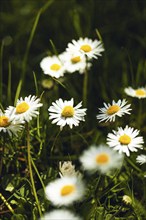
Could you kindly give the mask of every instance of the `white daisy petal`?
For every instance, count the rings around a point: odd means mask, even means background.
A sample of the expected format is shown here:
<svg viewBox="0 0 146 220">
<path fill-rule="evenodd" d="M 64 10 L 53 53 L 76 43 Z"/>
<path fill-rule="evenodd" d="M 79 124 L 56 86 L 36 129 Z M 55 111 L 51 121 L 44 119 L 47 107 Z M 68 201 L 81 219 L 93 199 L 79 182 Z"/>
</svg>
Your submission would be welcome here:
<svg viewBox="0 0 146 220">
<path fill-rule="evenodd" d="M 81 103 L 83 102 L 81 102 L 76 106 L 74 108 L 74 100 L 73 98 L 69 101 L 65 100 L 64 102 L 62 99 L 56 100 L 56 102 L 54 102 L 53 101 L 52 106 L 50 106 L 48 110 L 49 112 L 49 119 L 53 119 L 52 123 L 54 124 L 55 123 L 60 126 L 60 130 L 61 129 L 66 125 L 68 125 L 72 130 L 73 126 L 78 126 L 80 121 L 84 121 L 84 117 L 86 114 L 86 109 L 78 109 L 82 106 Z"/>
<path fill-rule="evenodd" d="M 50 212 L 45 214 L 40 220 L 81 220 L 81 218 L 70 211 L 65 209 L 57 209 L 59 210 L 54 210 Z"/>
<path fill-rule="evenodd" d="M 81 74 L 83 74 L 84 73 L 86 68 L 90 69 L 91 65 L 91 63 L 87 62 L 85 56 L 83 56 L 80 52 L 76 51 L 67 51 L 63 53 L 62 52 L 61 59 L 62 61 L 63 59 L 64 66 L 67 72 L 72 73 L 76 72 L 76 71 L 80 73 Z"/>
<path fill-rule="evenodd" d="M 65 176 L 60 179 L 55 179 L 57 180 L 53 181 L 46 186 L 45 193 L 48 200 L 50 200 L 53 205 L 61 206 L 62 205 L 69 205 L 76 201 L 79 201 L 83 197 L 85 189 L 84 185 L 80 177 L 75 176 L 67 177 L 69 176 Z"/>
<path fill-rule="evenodd" d="M 138 155 L 136 159 L 136 162 L 140 164 L 141 165 L 145 163 L 146 163 L 146 155 L 142 154 L 140 155 Z"/>
<path fill-rule="evenodd" d="M 97 145 L 93 145 L 87 150 L 85 150 L 80 158 L 80 162 L 82 163 L 83 169 L 84 169 L 90 172 L 94 172 L 98 170 L 100 172 L 104 174 L 108 174 L 110 172 L 114 169 L 121 168 L 123 161 L 123 154 L 120 154 L 115 151 L 107 146 L 103 145 L 95 146 Z"/>
<path fill-rule="evenodd" d="M 62 62 L 61 63 L 60 54 L 58 57 L 54 55 L 55 56 L 49 57 L 49 56 L 42 59 L 41 64 L 40 62 L 40 67 L 41 67 L 45 75 L 46 74 L 56 78 L 60 78 L 60 77 L 64 76 L 65 70 L 65 68 Z"/>
<path fill-rule="evenodd" d="M 136 89 L 131 88 L 133 87 L 127 87 L 129 88 L 125 88 L 124 90 L 126 94 L 132 97 L 139 98 L 139 99 L 146 98 L 146 87 L 140 87 Z"/>
<path fill-rule="evenodd" d="M 92 41 L 91 39 L 85 38 L 86 39 L 81 38 L 77 41 L 73 40 L 71 41 L 73 42 L 68 44 L 68 48 L 66 49 L 67 51 L 68 52 L 72 54 L 77 54 L 75 53 L 79 54 L 80 57 L 85 56 L 87 56 L 89 60 L 93 58 L 97 59 L 99 55 L 100 56 L 101 56 L 101 52 L 105 51 L 104 50 L 103 46 L 101 41 L 96 40 Z"/>
<path fill-rule="evenodd" d="M 12 115 L 12 117 L 16 120 L 22 121 L 26 121 L 29 122 L 33 117 L 37 117 L 38 113 L 39 115 L 38 108 L 40 107 L 44 104 L 40 103 L 40 99 L 35 96 L 33 96 L 29 95 L 29 96 L 24 98 L 24 100 L 21 96 L 21 98 L 17 100 L 16 107 L 10 106 L 8 107 L 6 111 L 5 111 L 7 115 L 13 114 Z"/>
<path fill-rule="evenodd" d="M 17 119 L 13 117 L 12 112 L 13 114 L 13 110 L 14 109 L 10 108 L 10 112 L 6 112 L 5 110 L 4 114 L 0 108 L 0 132 L 8 133 L 10 137 L 11 136 L 14 134 L 16 136 L 18 135 L 18 131 L 19 132 L 25 127 L 22 124 L 25 122 L 22 120 Z"/>
<path fill-rule="evenodd" d="M 118 102 L 112 101 L 112 105 L 104 103 L 103 103 L 105 107 L 101 108 L 99 108 L 99 112 L 100 111 L 98 115 L 96 116 L 99 121 L 99 122 L 106 121 L 104 122 L 111 121 L 109 122 L 114 121 L 115 121 L 116 116 L 121 117 L 125 114 L 132 114 L 128 111 L 131 111 L 130 106 L 130 104 L 126 105 L 127 103 L 128 102 L 124 99 L 125 100 L 119 100 Z"/>
<path fill-rule="evenodd" d="M 128 156 L 130 156 L 130 150 L 131 152 L 135 152 L 139 149 L 141 149 L 143 148 L 143 144 L 144 142 L 143 137 L 137 137 L 137 136 L 139 133 L 140 132 L 136 129 L 126 126 L 124 129 L 120 127 L 119 126 L 117 131 L 113 131 L 113 133 L 109 133 L 107 136 L 107 145 L 108 143 L 109 147 L 113 147 L 114 149 L 124 153 Z"/>
</svg>

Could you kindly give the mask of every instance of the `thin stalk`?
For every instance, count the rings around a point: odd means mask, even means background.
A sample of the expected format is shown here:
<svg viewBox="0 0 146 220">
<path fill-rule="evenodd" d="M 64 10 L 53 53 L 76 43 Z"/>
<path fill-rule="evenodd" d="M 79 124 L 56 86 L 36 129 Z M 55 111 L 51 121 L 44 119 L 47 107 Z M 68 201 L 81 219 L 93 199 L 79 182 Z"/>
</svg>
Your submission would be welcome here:
<svg viewBox="0 0 146 220">
<path fill-rule="evenodd" d="M 3 93 L 2 89 L 3 75 L 2 77 L 3 73 L 2 63 L 3 59 L 3 54 L 4 42 L 2 41 L 0 55 L 0 99 L 2 102 L 2 91 Z"/>
<path fill-rule="evenodd" d="M 87 58 L 86 60 L 86 66 L 84 75 L 83 88 L 83 102 L 84 106 L 87 106 L 87 92 L 88 80 L 88 76 L 87 63 Z"/>
<path fill-rule="evenodd" d="M 59 135 L 61 131 L 60 129 L 56 136 L 52 146 L 51 149 L 51 155 L 52 155 L 55 145 L 56 142 Z"/>
<path fill-rule="evenodd" d="M 0 197 L 1 199 L 7 207 L 12 214 L 14 214 L 14 211 L 10 204 L 9 204 L 2 194 L 0 192 Z"/>
<path fill-rule="evenodd" d="M 1 177 L 3 166 L 3 161 L 4 159 L 3 158 L 5 151 L 6 135 L 7 134 L 3 134 L 3 136 L 1 136 L 0 141 L 0 147 L 2 148 L 0 158 L 0 177 Z"/>
<path fill-rule="evenodd" d="M 38 24 L 39 19 L 41 14 L 41 10 L 40 10 L 37 15 L 33 26 L 30 35 L 26 48 L 26 49 L 22 63 L 22 69 L 21 78 L 17 87 L 16 93 L 15 100 L 14 104 L 16 104 L 16 102 L 19 96 L 21 89 L 22 85 L 24 81 L 26 70 L 26 66 L 28 58 L 28 56 L 31 44 L 32 44 L 32 42 L 36 29 L 36 28 Z"/>
<path fill-rule="evenodd" d="M 135 85 L 134 76 L 134 72 L 132 63 L 131 58 L 127 49 L 125 49 L 126 53 L 128 57 L 129 63 L 130 72 L 131 78 L 131 83 L 134 87 Z"/>
<path fill-rule="evenodd" d="M 9 69 L 8 74 L 8 84 L 7 91 L 8 103 L 11 103 L 11 64 L 9 61 L 8 66 L 8 71 Z"/>
<path fill-rule="evenodd" d="M 99 175 L 95 188 L 95 199 L 97 197 L 97 193 L 102 180 L 103 180 L 102 176 L 100 175 Z"/>
<path fill-rule="evenodd" d="M 52 47 L 53 51 L 56 56 L 58 56 L 58 52 L 52 40 L 50 38 L 50 43 Z"/>
<path fill-rule="evenodd" d="M 33 39 L 35 34 L 36 29 L 38 25 L 39 20 L 42 13 L 44 13 L 49 6 L 55 1 L 53 0 L 48 0 L 44 5 L 39 11 L 37 14 L 36 18 L 33 25 L 29 38 L 27 44 L 26 49 L 22 63 L 22 70 L 21 77 L 19 83 L 17 87 L 15 99 L 14 104 L 15 105 L 20 93 L 22 85 L 24 82 L 25 75 L 26 71 L 27 62 L 28 58 L 28 56 L 32 42 Z"/>
<path fill-rule="evenodd" d="M 40 181 L 42 185 L 44 192 L 45 190 L 45 186 L 40 175 L 38 170 L 32 158 L 31 161 L 31 162 L 36 173 L 37 174 Z"/>
<path fill-rule="evenodd" d="M 0 166 L 0 177 L 2 173 L 3 163 L 3 159 L 4 151 L 4 147 L 3 143 L 1 147 L 2 149 L 1 153 Z"/>
<path fill-rule="evenodd" d="M 114 213 L 109 220 L 113 220 L 113 216 L 114 218 L 116 215 L 120 213 L 123 208 L 123 205 L 121 205 L 117 211 L 117 212 Z"/>
<path fill-rule="evenodd" d="M 141 100 L 137 100 L 139 101 L 139 106 L 138 119 L 137 123 L 138 125 L 139 130 L 141 126 L 142 112 L 142 104 Z"/>
<path fill-rule="evenodd" d="M 32 190 L 35 198 L 39 213 L 39 214 L 41 218 L 42 214 L 38 198 L 34 182 L 33 176 L 31 163 L 32 159 L 31 159 L 30 144 L 30 135 L 28 123 L 26 124 L 27 134 L 27 147 L 28 161 L 28 167 L 30 175 L 30 178 L 32 186 Z"/>
<path fill-rule="evenodd" d="M 140 172 L 141 174 L 141 169 L 140 169 L 128 158 L 126 158 L 128 162 L 134 169 L 138 171 L 138 174 Z"/>
<path fill-rule="evenodd" d="M 36 95 L 37 97 L 39 93 L 38 90 L 37 80 L 35 72 L 33 72 L 34 82 L 36 91 Z"/>
</svg>

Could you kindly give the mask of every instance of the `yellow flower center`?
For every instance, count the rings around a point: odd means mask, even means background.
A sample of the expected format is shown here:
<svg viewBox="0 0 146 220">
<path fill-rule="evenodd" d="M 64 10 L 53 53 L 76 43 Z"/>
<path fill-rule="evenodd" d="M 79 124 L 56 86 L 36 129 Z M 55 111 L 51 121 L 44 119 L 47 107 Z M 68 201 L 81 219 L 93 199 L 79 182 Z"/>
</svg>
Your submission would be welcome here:
<svg viewBox="0 0 146 220">
<path fill-rule="evenodd" d="M 120 110 L 120 107 L 117 105 L 113 105 L 111 106 L 107 109 L 107 113 L 108 115 L 112 115 L 116 113 Z"/>
<path fill-rule="evenodd" d="M 75 186 L 73 185 L 68 185 L 64 186 L 61 190 L 61 196 L 66 196 L 70 194 L 75 191 Z"/>
<path fill-rule="evenodd" d="M 86 45 L 82 45 L 80 48 L 80 50 L 83 50 L 85 52 L 90 52 L 92 49 L 90 45 L 84 44 Z"/>
<path fill-rule="evenodd" d="M 124 145 L 128 145 L 131 141 L 131 137 L 129 137 L 129 136 L 125 134 L 121 136 L 120 135 L 119 142 Z"/>
<path fill-rule="evenodd" d="M 81 61 L 81 60 L 80 56 L 75 56 L 77 57 L 74 57 L 71 59 L 72 63 L 77 63 Z"/>
<path fill-rule="evenodd" d="M 0 116 L 0 127 L 7 127 L 10 123 L 9 122 L 9 118 L 6 116 Z"/>
<path fill-rule="evenodd" d="M 19 104 L 16 106 L 16 113 L 20 114 L 25 112 L 29 109 L 29 105 L 25 102 L 23 102 Z"/>
<path fill-rule="evenodd" d="M 62 111 L 61 116 L 67 118 L 68 117 L 72 117 L 74 114 L 74 108 L 71 106 L 65 106 Z"/>
<path fill-rule="evenodd" d="M 101 154 L 96 156 L 96 162 L 99 164 L 104 164 L 108 162 L 109 160 L 109 156 L 107 154 L 103 153 L 101 153 Z"/>
<path fill-rule="evenodd" d="M 62 67 L 58 64 L 52 64 L 50 67 L 50 69 L 54 71 L 57 71 Z"/>
<path fill-rule="evenodd" d="M 139 96 L 145 96 L 146 94 L 146 92 L 142 89 L 137 89 L 136 91 L 136 95 Z"/>
</svg>

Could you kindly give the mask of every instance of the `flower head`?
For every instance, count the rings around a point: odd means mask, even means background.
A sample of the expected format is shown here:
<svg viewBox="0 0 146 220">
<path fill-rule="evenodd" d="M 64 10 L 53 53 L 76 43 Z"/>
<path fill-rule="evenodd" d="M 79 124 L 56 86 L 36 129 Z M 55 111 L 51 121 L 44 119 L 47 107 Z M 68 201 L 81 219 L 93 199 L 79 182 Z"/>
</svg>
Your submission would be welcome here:
<svg viewBox="0 0 146 220">
<path fill-rule="evenodd" d="M 47 199 L 51 201 L 52 203 L 52 204 L 60 206 L 63 205 L 69 205 L 76 201 L 80 200 L 83 197 L 84 193 L 84 185 L 81 179 L 76 177 L 77 176 L 68 177 L 66 176 L 56 180 L 48 184 L 48 186 L 46 186 L 45 192 Z"/>
<path fill-rule="evenodd" d="M 65 209 L 57 209 L 59 210 L 54 210 L 49 213 L 47 213 L 39 220 L 80 220 L 82 219 L 70 211 Z"/>
<path fill-rule="evenodd" d="M 120 168 L 118 169 L 120 169 L 123 161 L 123 157 L 122 153 L 121 155 L 114 151 L 108 147 L 104 145 L 96 146 L 97 145 L 93 145 L 87 150 L 85 150 L 80 158 L 80 162 L 81 162 L 84 169 L 91 172 L 94 172 L 98 170 L 100 172 L 104 174 L 111 172 L 114 169 Z"/>
<path fill-rule="evenodd" d="M 79 171 L 75 171 L 75 165 L 73 165 L 71 161 L 65 161 L 62 163 L 63 162 L 59 162 L 59 166 L 60 174 L 61 177 L 66 176 L 79 176 L 77 177 L 81 176 L 81 173 Z"/>
<path fill-rule="evenodd" d="M 58 57 L 54 55 L 55 56 L 49 57 L 49 56 L 42 59 L 41 64 L 40 62 L 40 67 L 41 67 L 44 73 L 45 74 L 50 75 L 52 77 L 59 78 L 63 76 L 64 76 L 65 69 L 63 64 L 60 59 L 60 56 L 58 56 Z"/>
<path fill-rule="evenodd" d="M 129 88 L 125 88 L 125 90 L 124 90 L 127 95 L 141 99 L 142 98 L 146 98 L 146 88 L 144 87 L 140 87 L 136 89 L 131 88 L 133 87 L 127 87 Z"/>
<path fill-rule="evenodd" d="M 112 122 L 110 121 L 115 121 L 116 116 L 122 117 L 125 114 L 130 114 L 132 113 L 128 112 L 132 110 L 129 108 L 131 104 L 128 104 L 127 106 L 127 102 L 124 98 L 124 100 L 119 100 L 118 102 L 112 101 L 112 104 L 108 104 L 104 103 L 104 107 L 103 108 L 99 108 L 100 112 L 97 116 L 97 119 L 101 120 L 98 122 L 104 121 L 108 121 Z"/>
<path fill-rule="evenodd" d="M 21 98 L 17 100 L 16 107 L 11 106 L 6 110 L 6 114 L 11 114 L 14 119 L 16 120 L 20 120 L 20 121 L 24 120 L 28 122 L 33 119 L 31 118 L 33 117 L 37 117 L 35 116 L 39 115 L 38 108 L 42 106 L 44 104 L 40 103 L 40 99 L 35 96 L 33 96 L 29 95 L 29 96 L 24 98 L 24 100 L 21 96 Z"/>
<path fill-rule="evenodd" d="M 131 205 L 132 204 L 132 200 L 131 197 L 127 196 L 129 195 L 124 195 L 123 198 L 123 202 L 128 205 Z"/>
<path fill-rule="evenodd" d="M 101 56 L 101 52 L 105 51 L 104 50 L 103 46 L 101 41 L 95 40 L 94 41 L 88 38 L 80 38 L 80 39 L 76 41 L 77 40 L 72 40 L 72 43 L 69 43 L 68 46 L 67 51 L 70 52 L 74 52 L 72 53 L 79 52 L 80 52 L 81 56 L 83 55 L 88 57 L 89 60 L 93 58 L 97 59 L 98 56 Z"/>
<path fill-rule="evenodd" d="M 0 108 L 0 132 L 2 132 L 6 133 L 7 132 L 11 137 L 13 133 L 15 135 L 17 136 L 17 133 L 23 129 L 22 123 L 25 121 L 23 121 L 17 120 L 13 118 L 11 114 L 6 113 L 6 112 L 5 110 L 4 114 Z"/>
<path fill-rule="evenodd" d="M 140 164 L 141 165 L 145 163 L 146 163 L 146 155 L 140 154 L 142 155 L 138 155 L 136 159 L 136 162 Z"/>
<path fill-rule="evenodd" d="M 137 149 L 141 149 L 143 148 L 142 145 L 144 142 L 143 137 L 139 136 L 138 138 L 139 130 L 126 126 L 124 129 L 122 127 L 118 127 L 118 129 L 117 131 L 113 130 L 113 133 L 109 133 L 107 137 L 107 143 L 109 146 L 115 148 L 113 149 L 119 151 L 119 153 L 124 153 L 128 156 L 130 156 L 130 151 L 133 152 L 137 152 Z"/>
<path fill-rule="evenodd" d="M 73 97 L 70 101 L 64 101 L 61 99 L 57 100 L 57 101 L 52 103 L 52 107 L 51 105 L 48 110 L 49 112 L 49 119 L 53 119 L 52 123 L 54 124 L 55 123 L 60 126 L 60 130 L 61 129 L 66 125 L 70 125 L 69 126 L 72 130 L 73 125 L 76 126 L 78 126 L 80 121 L 84 121 L 84 117 L 86 114 L 86 109 L 80 109 L 81 105 L 82 107 L 81 101 L 77 106 L 73 107 L 74 103 Z"/>
<path fill-rule="evenodd" d="M 91 67 L 91 63 L 87 62 L 85 56 L 81 55 L 79 52 L 75 52 L 71 51 L 73 52 L 66 52 L 62 53 L 61 58 L 62 62 L 63 60 L 64 66 L 67 72 L 72 73 L 77 71 L 81 74 L 83 74 L 84 73 L 86 68 L 90 69 L 89 68 Z"/>
</svg>

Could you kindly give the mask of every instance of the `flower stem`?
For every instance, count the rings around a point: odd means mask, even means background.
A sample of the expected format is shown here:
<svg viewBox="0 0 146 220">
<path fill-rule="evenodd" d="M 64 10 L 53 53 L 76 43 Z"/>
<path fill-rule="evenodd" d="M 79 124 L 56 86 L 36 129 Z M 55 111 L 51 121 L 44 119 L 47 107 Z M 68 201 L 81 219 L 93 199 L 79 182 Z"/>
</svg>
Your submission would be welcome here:
<svg viewBox="0 0 146 220">
<path fill-rule="evenodd" d="M 45 186 L 40 175 L 36 166 L 32 158 L 31 160 L 32 164 L 35 171 L 38 176 L 39 179 L 42 185 L 44 192 L 45 190 Z"/>
<path fill-rule="evenodd" d="M 32 190 L 35 198 L 39 213 L 39 214 L 41 218 L 42 214 L 38 198 L 34 182 L 33 176 L 31 162 L 32 164 L 31 160 L 33 159 L 31 159 L 30 144 L 30 135 L 28 123 L 26 124 L 27 134 L 27 147 L 28 161 L 28 167 L 30 175 L 30 178 L 32 186 Z"/>
<path fill-rule="evenodd" d="M 14 211 L 10 204 L 9 204 L 2 194 L 0 192 L 0 197 L 1 199 L 7 207 L 12 214 L 14 214 Z"/>
<path fill-rule="evenodd" d="M 139 130 L 141 128 L 141 124 L 142 112 L 142 104 L 141 100 L 137 100 L 139 101 L 139 106 L 138 119 L 137 123 L 138 125 Z"/>
<path fill-rule="evenodd" d="M 61 131 L 60 129 L 56 136 L 52 146 L 51 149 L 51 156 L 54 150 L 55 144 L 59 135 Z"/>
<path fill-rule="evenodd" d="M 88 72 L 86 67 L 85 71 L 83 85 L 83 102 L 84 106 L 87 106 L 87 92 L 88 78 Z"/>
<path fill-rule="evenodd" d="M 128 163 L 136 170 L 137 170 L 139 174 L 139 171 L 141 174 L 141 170 L 128 158 L 126 158 Z"/>
</svg>

